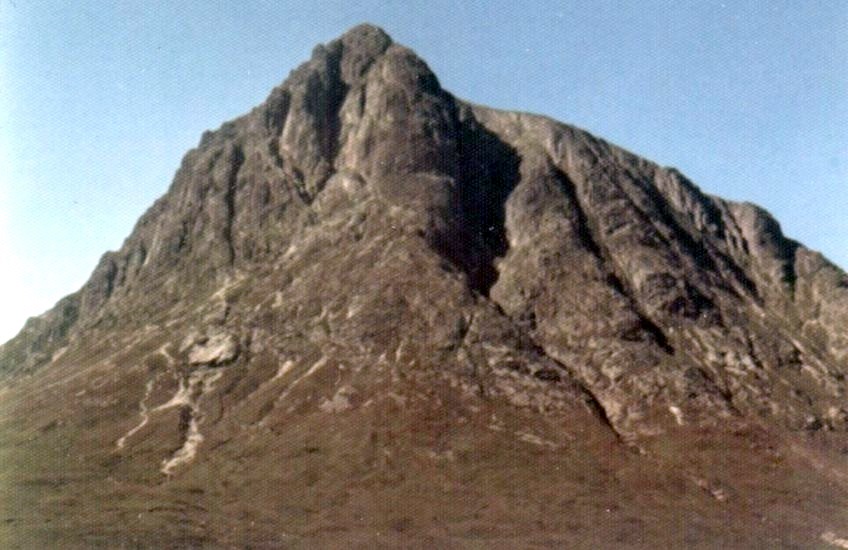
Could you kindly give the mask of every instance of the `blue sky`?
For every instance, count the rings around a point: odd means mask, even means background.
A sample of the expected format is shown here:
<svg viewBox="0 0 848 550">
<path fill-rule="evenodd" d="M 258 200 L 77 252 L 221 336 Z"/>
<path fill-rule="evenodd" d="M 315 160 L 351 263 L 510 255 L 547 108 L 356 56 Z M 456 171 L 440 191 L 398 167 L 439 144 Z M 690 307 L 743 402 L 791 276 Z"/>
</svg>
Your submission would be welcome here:
<svg viewBox="0 0 848 550">
<path fill-rule="evenodd" d="M 0 342 L 14 335 L 28 316 L 43 312 L 62 296 L 81 287 L 104 250 L 118 248 L 140 214 L 167 188 L 184 152 L 197 143 L 202 132 L 251 109 L 318 44 L 365 20 L 379 25 L 426 59 L 447 89 L 476 103 L 540 113 L 580 126 L 657 162 L 679 168 L 709 193 L 759 203 L 777 216 L 787 234 L 822 252 L 845 268 L 848 261 L 848 2 L 617 1 L 525 2 L 486 1 L 335 1 L 149 2 L 0 0 L 0 304 Z"/>
</svg>

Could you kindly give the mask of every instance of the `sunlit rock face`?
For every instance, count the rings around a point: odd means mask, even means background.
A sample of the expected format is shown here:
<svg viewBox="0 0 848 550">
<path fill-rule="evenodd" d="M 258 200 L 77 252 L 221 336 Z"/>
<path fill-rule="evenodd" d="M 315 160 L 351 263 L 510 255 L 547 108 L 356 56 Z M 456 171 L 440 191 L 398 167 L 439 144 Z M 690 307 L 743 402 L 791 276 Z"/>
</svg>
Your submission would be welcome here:
<svg viewBox="0 0 848 550">
<path fill-rule="evenodd" d="M 425 543 L 458 547 L 480 543 L 639 547 L 789 545 L 809 547 L 848 537 L 846 486 L 848 333 L 848 277 L 818 254 L 783 236 L 777 222 L 761 208 L 706 195 L 676 170 L 659 166 L 573 127 L 536 115 L 493 110 L 461 101 L 442 88 L 424 60 L 367 24 L 321 46 L 253 111 L 204 135 L 199 145 L 186 155 L 168 192 L 144 214 L 120 250 L 106 253 L 87 283 L 0 348 L 0 447 L 11 472 L 0 483 L 0 533 L 19 544 L 63 540 L 82 546 L 269 546 Z"/>
</svg>

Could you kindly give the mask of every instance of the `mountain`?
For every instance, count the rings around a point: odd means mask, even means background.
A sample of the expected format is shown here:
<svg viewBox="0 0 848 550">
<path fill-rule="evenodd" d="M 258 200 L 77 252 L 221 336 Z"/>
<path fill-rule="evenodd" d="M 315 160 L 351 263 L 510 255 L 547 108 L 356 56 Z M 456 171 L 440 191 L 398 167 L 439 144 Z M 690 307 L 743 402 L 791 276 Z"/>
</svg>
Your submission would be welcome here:
<svg viewBox="0 0 848 550">
<path fill-rule="evenodd" d="M 773 217 L 759 207 L 709 196 L 675 169 L 661 167 L 578 129 L 540 116 L 489 109 L 452 97 L 422 60 L 375 27 L 363 25 L 320 47 L 256 108 L 203 137 L 185 157 L 168 192 L 143 215 L 118 251 L 105 253 L 86 285 L 25 326 L 0 352 L 0 540 L 10 547 L 252 548 L 401 546 L 406 547 L 848 547 L 848 276 L 820 255 L 785 237 Z"/>
</svg>

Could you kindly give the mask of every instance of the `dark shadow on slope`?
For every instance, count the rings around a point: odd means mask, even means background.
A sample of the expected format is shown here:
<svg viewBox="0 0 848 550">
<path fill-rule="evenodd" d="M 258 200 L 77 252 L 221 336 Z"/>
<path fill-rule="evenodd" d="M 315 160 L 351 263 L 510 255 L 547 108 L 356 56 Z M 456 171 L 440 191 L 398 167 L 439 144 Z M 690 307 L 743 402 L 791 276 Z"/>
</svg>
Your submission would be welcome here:
<svg viewBox="0 0 848 550">
<path fill-rule="evenodd" d="M 434 236 L 432 244 L 437 251 L 467 275 L 468 283 L 472 290 L 486 297 L 498 278 L 498 271 L 495 265 L 496 259 L 504 256 L 508 248 L 505 224 L 505 202 L 520 179 L 519 168 L 520 158 L 515 150 L 472 118 L 460 122 L 457 139 L 459 163 L 455 201 L 455 217 L 447 231 Z"/>
</svg>

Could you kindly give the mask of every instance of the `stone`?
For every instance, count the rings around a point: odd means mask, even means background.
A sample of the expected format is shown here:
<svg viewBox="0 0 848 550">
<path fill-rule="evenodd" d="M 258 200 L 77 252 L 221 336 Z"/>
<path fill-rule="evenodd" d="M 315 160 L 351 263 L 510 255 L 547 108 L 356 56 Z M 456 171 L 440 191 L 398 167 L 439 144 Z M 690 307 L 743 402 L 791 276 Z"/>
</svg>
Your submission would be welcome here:
<svg viewBox="0 0 848 550">
<path fill-rule="evenodd" d="M 233 335 L 226 333 L 216 333 L 211 336 L 202 338 L 202 340 L 192 345 L 188 353 L 188 361 L 190 365 L 221 365 L 232 361 L 237 357 L 239 350 L 238 341 Z"/>
</svg>

